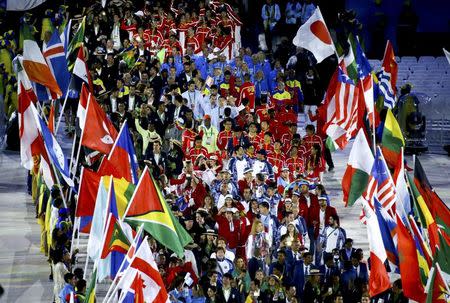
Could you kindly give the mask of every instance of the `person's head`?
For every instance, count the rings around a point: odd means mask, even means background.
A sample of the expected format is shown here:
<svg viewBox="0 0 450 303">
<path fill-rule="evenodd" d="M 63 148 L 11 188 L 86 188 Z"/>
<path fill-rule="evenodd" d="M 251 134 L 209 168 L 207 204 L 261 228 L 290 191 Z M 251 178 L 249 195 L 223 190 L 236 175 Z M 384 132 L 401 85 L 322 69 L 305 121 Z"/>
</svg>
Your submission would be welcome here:
<svg viewBox="0 0 450 303">
<path fill-rule="evenodd" d="M 235 148 L 236 154 L 239 158 L 240 157 L 244 155 L 244 150 L 243 146 L 240 145 Z"/>
<path fill-rule="evenodd" d="M 359 260 L 357 255 L 355 254 L 357 253 L 352 253 L 351 257 L 351 261 L 352 265 L 356 267 L 357 266 L 359 265 Z"/>
<path fill-rule="evenodd" d="M 269 213 L 270 208 L 269 207 L 269 203 L 265 201 L 264 201 L 259 204 L 259 208 L 260 214 L 264 215 L 268 215 Z"/>
<path fill-rule="evenodd" d="M 222 283 L 223 287 L 228 288 L 231 286 L 231 282 L 233 279 L 232 275 L 230 274 L 232 273 L 225 273 L 222 278 Z"/>
<path fill-rule="evenodd" d="M 338 225 L 338 216 L 333 214 L 333 215 L 330 216 L 328 220 L 329 225 L 333 227 L 336 227 L 334 226 Z"/>
<path fill-rule="evenodd" d="M 231 119 L 226 119 L 224 122 L 224 127 L 226 131 L 231 131 L 232 127 L 232 123 Z"/>
<path fill-rule="evenodd" d="M 300 190 L 302 194 L 308 194 L 309 192 L 309 186 L 308 182 L 302 182 L 300 186 Z"/>
<path fill-rule="evenodd" d="M 285 262 L 286 258 L 286 252 L 283 250 L 279 250 L 281 251 L 278 251 L 277 257 L 277 261 L 281 264 L 283 264 Z"/>
<path fill-rule="evenodd" d="M 307 134 L 307 135 L 311 135 L 315 134 L 315 129 L 314 125 L 310 124 L 308 124 L 307 126 L 306 124 L 305 130 Z"/>
<path fill-rule="evenodd" d="M 230 209 L 227 209 L 225 212 L 225 218 L 229 221 L 231 222 L 233 219 L 233 217 L 234 211 Z"/>
<path fill-rule="evenodd" d="M 217 288 L 214 286 L 209 286 L 207 290 L 207 296 L 210 298 L 215 298 L 217 292 Z M 217 272 L 216 275 L 217 277 Z"/>
<path fill-rule="evenodd" d="M 84 294 L 86 291 L 86 280 L 85 280 L 81 278 L 77 280 L 76 286 L 77 292 L 82 293 Z"/>
<path fill-rule="evenodd" d="M 361 298 L 360 302 L 363 303 L 370 303 L 370 297 L 368 293 L 366 293 L 362 295 Z"/>
<path fill-rule="evenodd" d="M 344 303 L 344 299 L 342 295 L 341 294 L 337 294 L 334 298 L 334 299 L 333 303 Z"/>
<path fill-rule="evenodd" d="M 75 268 L 73 272 L 76 277 L 80 280 L 82 279 L 84 274 L 84 270 L 82 268 L 78 267 L 79 268 Z"/>
<path fill-rule="evenodd" d="M 188 89 L 190 92 L 194 92 L 195 90 L 195 81 L 191 80 L 190 80 L 188 84 Z"/>
<path fill-rule="evenodd" d="M 304 262 L 306 265 L 310 265 L 313 261 L 313 254 L 310 252 L 305 252 L 303 255 Z"/>
<path fill-rule="evenodd" d="M 218 247 L 216 251 L 216 258 L 219 260 L 223 260 L 225 256 L 225 248 L 221 247 Z"/>
<path fill-rule="evenodd" d="M 351 249 L 353 246 L 353 239 L 349 238 L 347 238 L 344 243 L 344 247 L 347 249 Z"/>
<path fill-rule="evenodd" d="M 320 196 L 318 200 L 319 200 L 319 204 L 322 209 L 326 208 L 327 204 L 327 200 L 326 197 Z"/>
<path fill-rule="evenodd" d="M 253 235 L 260 233 L 264 231 L 264 226 L 262 222 L 258 219 L 254 219 L 253 223 L 252 228 L 251 234 L 255 234 Z"/>
<path fill-rule="evenodd" d="M 193 226 L 194 222 L 194 220 L 192 216 L 186 216 L 184 222 L 187 230 L 191 230 Z"/>
<path fill-rule="evenodd" d="M 321 156 L 321 151 L 322 153 L 321 147 L 320 145 L 316 143 L 317 144 L 313 144 L 311 151 L 311 154 L 316 156 L 319 157 Z"/>
<path fill-rule="evenodd" d="M 250 201 L 252 196 L 252 192 L 251 189 L 247 187 L 248 188 L 244 188 L 243 193 L 243 197 L 245 201 Z"/>
<path fill-rule="evenodd" d="M 398 279 L 394 281 L 392 286 L 392 290 L 394 293 L 395 294 L 400 294 L 402 291 L 402 280 L 400 279 Z"/>
<path fill-rule="evenodd" d="M 277 83 L 277 87 L 278 91 L 282 91 L 280 92 L 284 91 L 285 85 L 283 81 L 278 81 Z"/>
<path fill-rule="evenodd" d="M 195 147 L 197 148 L 201 148 L 202 146 L 202 137 L 199 135 L 197 135 L 194 140 Z"/>
<path fill-rule="evenodd" d="M 69 272 L 64 275 L 64 280 L 66 283 L 71 285 L 75 287 L 78 280 L 76 276 L 72 273 Z"/>
<path fill-rule="evenodd" d="M 190 62 L 186 62 L 183 64 L 184 70 L 185 73 L 190 73 L 191 69 L 191 65 Z M 194 86 L 195 88 L 195 84 L 194 82 Z"/>
</svg>

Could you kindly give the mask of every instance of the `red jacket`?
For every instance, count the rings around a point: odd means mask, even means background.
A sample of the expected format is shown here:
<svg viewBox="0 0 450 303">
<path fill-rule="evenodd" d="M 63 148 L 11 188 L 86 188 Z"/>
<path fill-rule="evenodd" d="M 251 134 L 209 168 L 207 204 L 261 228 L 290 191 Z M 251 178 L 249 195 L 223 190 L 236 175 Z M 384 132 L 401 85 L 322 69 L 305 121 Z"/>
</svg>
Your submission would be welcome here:
<svg viewBox="0 0 450 303">
<path fill-rule="evenodd" d="M 232 232 L 230 229 L 230 222 L 226 219 L 224 215 L 215 215 L 214 218 L 217 223 L 219 227 L 218 232 L 218 236 L 224 238 L 228 244 L 228 248 L 232 249 L 236 248 L 238 244 L 240 229 L 241 221 L 239 220 L 233 220 L 234 229 Z"/>
<path fill-rule="evenodd" d="M 240 90 L 240 92 L 239 97 L 237 101 L 237 106 L 239 106 L 244 98 L 247 98 L 249 101 L 248 107 L 249 107 L 251 112 L 254 112 L 255 108 L 255 86 L 250 82 L 245 82 L 241 85 Z"/>
<path fill-rule="evenodd" d="M 229 138 L 230 140 L 233 136 L 233 135 L 232 131 L 224 131 L 226 130 L 219 132 L 217 139 L 217 146 L 219 149 L 220 150 L 226 150 L 228 144 Z"/>
<path fill-rule="evenodd" d="M 319 232 L 320 212 L 320 207 L 318 208 L 314 207 L 316 208 L 312 208 L 309 212 L 309 221 L 311 222 L 315 221 L 318 222 L 314 227 L 314 233 L 316 237 L 318 236 Z M 337 215 L 336 209 L 335 208 L 330 206 L 326 206 L 325 213 L 325 226 L 329 225 L 328 224 L 328 218 L 332 215 Z"/>
<path fill-rule="evenodd" d="M 308 228 L 313 226 L 312 221 L 310 221 L 310 213 L 315 213 L 320 207 L 318 200 L 318 198 L 316 195 L 309 193 L 310 199 L 310 205 L 308 208 L 307 201 L 304 195 L 301 195 L 299 199 L 299 213 L 305 220 Z"/>
</svg>

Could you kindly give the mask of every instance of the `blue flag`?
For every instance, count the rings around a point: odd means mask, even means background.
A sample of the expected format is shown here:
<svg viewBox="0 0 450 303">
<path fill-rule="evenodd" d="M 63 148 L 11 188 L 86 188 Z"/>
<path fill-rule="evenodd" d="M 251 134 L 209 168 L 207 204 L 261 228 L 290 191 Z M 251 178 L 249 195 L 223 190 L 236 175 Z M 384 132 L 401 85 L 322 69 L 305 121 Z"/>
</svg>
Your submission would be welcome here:
<svg viewBox="0 0 450 303">
<path fill-rule="evenodd" d="M 394 240 L 396 233 L 397 224 L 395 220 L 391 217 L 381 205 L 379 201 L 374 197 L 375 214 L 376 213 L 380 228 L 380 231 L 388 259 L 390 262 L 397 266 L 399 265 L 399 259 L 397 250 L 397 246 Z"/>
<path fill-rule="evenodd" d="M 53 134 L 51 133 L 46 124 L 42 119 L 42 118 L 38 116 L 36 111 L 36 118 L 38 119 L 40 131 L 42 135 L 45 146 L 51 161 L 55 168 L 58 170 L 65 181 L 69 186 L 73 187 L 74 183 L 70 177 L 70 171 L 68 162 L 64 155 L 62 149 Z"/>
<path fill-rule="evenodd" d="M 365 77 L 371 73 L 372 69 L 370 64 L 358 40 L 359 39 L 355 39 L 355 59 L 357 66 L 358 75 L 361 79 Z"/>
</svg>

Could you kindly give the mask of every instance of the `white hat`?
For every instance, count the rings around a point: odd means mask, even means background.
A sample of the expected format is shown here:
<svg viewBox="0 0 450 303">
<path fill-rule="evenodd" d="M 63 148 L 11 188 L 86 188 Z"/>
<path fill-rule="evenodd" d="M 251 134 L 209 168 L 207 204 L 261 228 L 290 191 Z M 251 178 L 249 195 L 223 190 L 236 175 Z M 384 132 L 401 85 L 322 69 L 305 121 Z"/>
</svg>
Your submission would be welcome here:
<svg viewBox="0 0 450 303">
<path fill-rule="evenodd" d="M 141 10 L 138 11 L 133 14 L 140 17 L 141 17 L 145 16 L 144 15 L 143 11 Z"/>
<path fill-rule="evenodd" d="M 241 104 L 237 109 L 238 112 L 240 112 L 245 109 L 245 106 Z"/>
</svg>

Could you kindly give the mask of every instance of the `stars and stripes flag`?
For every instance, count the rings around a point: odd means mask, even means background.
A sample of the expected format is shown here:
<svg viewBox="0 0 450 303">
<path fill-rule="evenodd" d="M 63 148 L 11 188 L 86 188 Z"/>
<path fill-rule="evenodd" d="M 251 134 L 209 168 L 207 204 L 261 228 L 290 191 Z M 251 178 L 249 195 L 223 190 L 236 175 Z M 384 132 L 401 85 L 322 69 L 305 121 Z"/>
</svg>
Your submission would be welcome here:
<svg viewBox="0 0 450 303">
<path fill-rule="evenodd" d="M 349 77 L 346 73 L 345 68 L 341 62 L 331 80 L 325 97 L 323 109 L 320 110 L 326 110 L 326 123 L 324 127 L 324 130 L 333 143 L 335 148 L 338 147 L 343 150 L 351 138 L 356 135 L 360 121 L 361 121 L 358 106 L 360 101 L 359 94 L 359 89 Z"/>
</svg>

